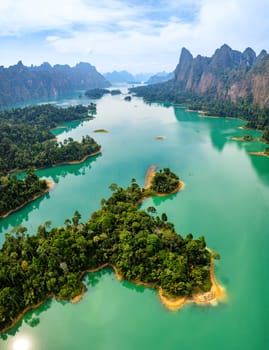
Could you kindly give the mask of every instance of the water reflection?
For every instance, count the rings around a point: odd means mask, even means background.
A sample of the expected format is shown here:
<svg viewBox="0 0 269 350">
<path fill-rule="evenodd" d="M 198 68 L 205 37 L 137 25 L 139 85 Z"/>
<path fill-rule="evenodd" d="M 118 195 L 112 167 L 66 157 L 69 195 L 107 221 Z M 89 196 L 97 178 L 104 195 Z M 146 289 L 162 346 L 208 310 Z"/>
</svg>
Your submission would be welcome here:
<svg viewBox="0 0 269 350">
<path fill-rule="evenodd" d="M 33 328 L 39 325 L 40 323 L 40 314 L 47 311 L 51 308 L 52 304 L 52 299 L 47 299 L 49 300 L 45 301 L 42 305 L 37 308 L 33 310 L 27 311 L 25 315 L 14 325 L 14 327 L 5 333 L 0 335 L 0 339 L 6 340 L 11 336 L 15 336 L 19 331 L 24 322 L 29 326 Z"/>
<path fill-rule="evenodd" d="M 102 156 L 102 153 L 101 153 L 94 156 L 90 157 L 83 162 L 82 163 L 70 165 L 68 164 L 55 167 L 43 169 L 36 172 L 39 177 L 50 177 L 55 183 L 59 183 L 60 178 L 65 178 L 66 176 L 71 174 L 76 176 L 85 175 L 87 171 L 91 169 L 92 163 L 94 163 L 98 158 Z"/>
<path fill-rule="evenodd" d="M 59 136 L 62 134 L 66 134 L 75 129 L 79 126 L 82 127 L 86 124 L 85 123 L 92 119 L 93 118 L 86 118 L 88 119 L 78 120 L 61 124 L 57 127 L 51 130 L 51 131 L 55 136 Z"/>
<path fill-rule="evenodd" d="M 10 227 L 15 227 L 19 226 L 22 222 L 23 221 L 28 222 L 29 220 L 29 214 L 34 211 L 38 211 L 42 201 L 43 202 L 46 198 L 46 200 L 50 198 L 50 193 L 48 192 L 40 197 L 24 206 L 23 208 L 18 211 L 11 214 L 6 218 L 4 219 L 0 219 L 0 235 L 5 229 L 5 231 Z"/>
<path fill-rule="evenodd" d="M 265 157 L 252 155 L 249 155 L 252 166 L 255 171 L 259 177 L 265 185 L 269 186 L 269 157 Z"/>
</svg>

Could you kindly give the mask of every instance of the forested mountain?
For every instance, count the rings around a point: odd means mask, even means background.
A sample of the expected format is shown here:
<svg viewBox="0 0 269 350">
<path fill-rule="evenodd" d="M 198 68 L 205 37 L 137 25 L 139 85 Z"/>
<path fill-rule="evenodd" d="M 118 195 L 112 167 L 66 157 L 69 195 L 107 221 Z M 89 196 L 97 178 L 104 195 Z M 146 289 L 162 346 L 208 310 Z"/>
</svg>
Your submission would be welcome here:
<svg viewBox="0 0 269 350">
<path fill-rule="evenodd" d="M 212 57 L 205 57 L 198 55 L 195 59 L 188 50 L 184 48 L 182 49 L 180 59 L 175 71 L 175 81 L 182 90 L 192 92 L 199 95 L 205 94 L 209 94 L 214 98 L 218 98 L 234 102 L 236 102 L 239 97 L 255 103 L 262 107 L 268 106 L 269 100 L 269 56 L 264 50 L 257 56 L 251 48 L 247 48 L 243 53 L 232 49 L 226 44 L 216 50 Z"/>
<path fill-rule="evenodd" d="M 11 66 L 8 68 L 0 67 L 0 106 L 6 106 L 38 99 L 49 98 L 54 98 L 64 94 L 69 93 L 75 90 L 80 89 L 102 88 L 110 86 L 110 84 L 96 69 L 96 68 L 88 63 L 80 63 L 73 67 L 66 65 L 58 65 L 52 66 L 48 63 L 44 63 L 39 66 L 33 66 L 29 67 L 22 65 L 24 64 L 20 61 L 15 65 Z"/>
<path fill-rule="evenodd" d="M 193 109 L 205 111 L 208 115 L 213 115 L 245 118 L 248 122 L 247 127 L 264 130 L 263 137 L 266 141 L 269 141 L 269 54 L 264 50 L 257 56 L 251 48 L 247 48 L 243 53 L 231 49 L 228 45 L 224 45 L 216 50 L 212 57 L 204 57 L 200 55 L 194 58 L 190 52 L 183 47 L 178 64 L 175 70 L 175 75 L 174 79 L 163 83 L 140 87 L 131 89 L 132 91 L 148 100 L 155 101 L 166 101 L 174 103 L 182 103 Z"/>
</svg>

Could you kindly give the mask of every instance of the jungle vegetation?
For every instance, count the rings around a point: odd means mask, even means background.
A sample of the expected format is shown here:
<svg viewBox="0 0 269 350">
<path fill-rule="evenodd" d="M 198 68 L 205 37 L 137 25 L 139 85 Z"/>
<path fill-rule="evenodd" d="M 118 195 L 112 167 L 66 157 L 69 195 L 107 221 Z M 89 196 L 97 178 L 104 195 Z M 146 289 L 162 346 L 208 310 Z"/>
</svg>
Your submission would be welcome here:
<svg viewBox="0 0 269 350">
<path fill-rule="evenodd" d="M 227 100 L 223 100 L 215 98 L 215 91 L 208 92 L 202 95 L 197 95 L 192 92 L 182 91 L 173 80 L 163 83 L 132 88 L 129 90 L 149 102 L 167 102 L 175 104 L 182 104 L 193 110 L 203 110 L 207 115 L 212 116 L 228 117 L 241 118 L 247 121 L 246 128 L 250 128 L 260 130 L 262 130 L 263 134 L 262 137 L 265 142 L 269 142 L 269 107 L 261 108 L 253 102 L 252 95 L 245 99 L 238 97 L 235 103 Z"/>
<path fill-rule="evenodd" d="M 26 309 L 35 305 L 53 296 L 59 298 L 69 299 L 75 297 L 83 291 L 83 285 L 81 279 L 84 271 L 97 268 L 105 264 L 113 265 L 126 281 L 139 281 L 149 284 L 154 287 L 162 287 L 164 294 L 169 297 L 189 296 L 198 291 L 207 291 L 211 288 L 210 273 L 210 266 L 211 254 L 207 249 L 204 237 L 194 239 L 192 234 L 188 234 L 185 238 L 175 232 L 173 224 L 167 221 L 167 217 L 164 213 L 160 218 L 151 207 L 146 211 L 138 208 L 137 203 L 148 195 L 147 190 L 139 187 L 134 178 L 129 187 L 125 189 L 113 183 L 110 188 L 113 192 L 110 198 L 101 200 L 101 208 L 92 214 L 91 218 L 85 223 L 80 223 L 81 215 L 76 211 L 72 219 L 67 219 L 62 227 L 50 228 L 50 221 L 39 227 L 35 235 L 30 235 L 24 227 L 17 227 L 14 232 L 7 234 L 5 242 L 0 251 L 0 329 L 11 326 L 14 319 Z"/>
<path fill-rule="evenodd" d="M 59 164 L 82 160 L 83 158 L 100 150 L 100 145 L 97 144 L 94 139 L 87 135 L 83 137 L 81 142 L 76 141 L 71 138 L 66 139 L 62 142 L 55 141 L 51 129 L 55 127 L 60 123 L 80 119 L 88 117 L 88 111 L 97 106 L 93 104 L 88 107 L 78 106 L 66 108 L 59 108 L 48 104 L 44 105 L 21 108 L 3 111 L 0 112 L 0 133 L 1 137 L 0 142 L 0 216 L 4 215 L 10 211 L 14 210 L 43 192 L 47 191 L 47 185 L 43 180 L 39 180 L 32 172 L 28 172 L 24 181 L 17 179 L 15 175 L 10 175 L 11 172 L 33 168 L 39 168 L 50 167 Z"/>
<path fill-rule="evenodd" d="M 12 170 L 21 170 L 30 167 L 48 167 L 59 163 L 79 160 L 85 156 L 97 151 L 101 147 L 89 136 L 84 137 L 80 143 L 70 138 L 62 143 L 59 143 L 53 140 L 54 136 L 50 130 L 61 123 L 80 119 L 88 117 L 88 108 L 81 105 L 67 108 L 61 108 L 48 104 L 8 110 L 0 112 L 0 132 L 1 136 L 0 143 L 0 176 L 6 174 Z"/>
<path fill-rule="evenodd" d="M 29 169 L 27 172 L 24 180 L 17 179 L 14 174 L 7 177 L 0 177 L 0 217 L 13 210 L 20 207 L 26 203 L 31 199 L 35 197 L 44 193 L 47 189 L 47 182 L 44 180 L 40 180 L 37 175 L 34 174 L 33 170 Z"/>
</svg>

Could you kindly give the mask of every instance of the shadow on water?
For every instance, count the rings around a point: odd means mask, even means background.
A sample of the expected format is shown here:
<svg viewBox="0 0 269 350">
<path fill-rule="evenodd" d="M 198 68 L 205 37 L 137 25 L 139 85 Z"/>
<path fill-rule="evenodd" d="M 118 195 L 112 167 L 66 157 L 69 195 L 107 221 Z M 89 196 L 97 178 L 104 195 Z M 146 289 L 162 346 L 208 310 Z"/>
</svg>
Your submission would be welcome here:
<svg viewBox="0 0 269 350">
<path fill-rule="evenodd" d="M 104 275 L 108 275 L 113 276 L 115 279 L 116 277 L 113 269 L 109 267 L 107 267 L 97 272 L 91 273 L 87 273 L 83 279 L 84 284 L 85 282 L 86 287 L 94 287 L 99 283 L 101 279 Z M 120 281 L 118 281 L 122 286 L 128 289 L 133 290 L 139 293 L 143 293 L 147 287 L 140 285 L 124 280 Z"/>
<path fill-rule="evenodd" d="M 91 165 L 100 157 L 102 156 L 102 153 L 101 153 L 86 159 L 83 163 L 76 164 L 72 164 L 72 165 L 68 164 L 54 167 L 43 169 L 37 171 L 37 175 L 40 177 L 47 176 L 51 177 L 54 182 L 58 183 L 60 178 L 64 178 L 68 175 L 74 175 L 76 176 L 85 175 L 87 170 L 91 169 Z"/>
<path fill-rule="evenodd" d="M 33 310 L 26 312 L 26 314 L 18 321 L 14 327 L 5 333 L 1 334 L 0 337 L 1 340 L 7 340 L 9 336 L 15 336 L 24 322 L 29 326 L 33 328 L 39 325 L 40 323 L 40 317 L 39 319 L 40 314 L 50 309 L 50 308 L 52 304 L 52 299 L 48 299 L 46 302 L 37 308 Z"/>
<path fill-rule="evenodd" d="M 251 162 L 253 168 L 259 177 L 266 186 L 269 186 L 269 157 L 265 157 L 252 155 L 249 155 Z"/>
<path fill-rule="evenodd" d="M 90 117 L 85 119 L 72 121 L 73 122 L 68 122 L 60 124 L 59 125 L 58 127 L 51 129 L 52 134 L 57 137 L 58 136 L 65 132 L 69 132 L 77 128 L 78 126 L 83 127 L 87 121 L 93 120 Z"/>
<path fill-rule="evenodd" d="M 83 281 L 87 288 L 88 287 L 95 287 L 99 282 L 101 278 L 105 275 L 110 275 L 114 274 L 114 272 L 112 268 L 107 267 L 97 272 L 93 272 L 93 273 L 90 272 L 85 275 L 83 279 Z"/>
<path fill-rule="evenodd" d="M 40 320 L 40 315 L 44 312 L 48 311 L 52 305 L 53 298 L 43 302 L 45 303 L 33 310 L 27 311 L 25 315 L 16 323 L 14 327 L 5 333 L 0 334 L 0 340 L 7 340 L 9 336 L 15 336 L 20 329 L 24 321 L 28 326 L 33 328 L 39 325 L 41 321 Z M 82 281 L 86 286 L 86 288 L 91 287 L 95 287 L 99 283 L 103 276 L 108 275 L 113 276 L 113 278 L 116 278 L 113 268 L 108 267 L 96 272 L 90 273 L 90 272 L 85 275 Z M 152 290 L 152 292 L 156 293 L 155 289 L 136 284 L 125 280 L 121 281 L 116 281 L 124 287 L 130 290 L 134 291 L 138 293 L 143 293 L 146 288 Z M 67 305 L 71 302 L 67 300 L 58 300 L 56 301 L 62 305 Z"/>
<path fill-rule="evenodd" d="M 22 221 L 24 221 L 28 222 L 29 220 L 29 215 L 32 211 L 37 210 L 38 210 L 42 201 L 50 198 L 50 193 L 48 192 L 35 200 L 27 204 L 21 209 L 11 214 L 6 218 L 0 219 L 0 229 L 5 230 L 11 225 L 13 226 L 11 227 L 16 227 L 20 225 Z"/>
<path fill-rule="evenodd" d="M 157 196 L 153 197 L 152 196 L 152 200 L 154 204 L 154 205 L 158 206 L 162 203 L 166 201 L 170 201 L 174 199 L 177 195 L 177 193 L 169 195 L 166 196 L 160 197 Z"/>
<path fill-rule="evenodd" d="M 217 151 L 222 152 L 224 148 L 230 137 L 232 137 L 231 132 L 236 128 L 244 124 L 242 120 L 230 118 L 223 118 L 205 117 L 199 116 L 198 111 L 190 111 L 190 112 L 185 109 L 174 106 L 174 114 L 176 118 L 180 122 L 184 122 L 195 123 L 195 128 L 193 124 L 192 129 L 196 130 L 196 134 L 202 132 L 206 136 L 208 135 L 210 139 L 212 145 Z"/>
<path fill-rule="evenodd" d="M 50 177 L 57 185 L 61 178 L 65 178 L 66 176 L 71 174 L 76 176 L 85 175 L 87 171 L 91 169 L 91 165 L 103 154 L 99 154 L 89 158 L 82 163 L 78 164 L 70 165 L 66 165 L 38 170 L 36 173 L 39 177 Z M 43 195 L 35 200 L 27 204 L 19 210 L 11 214 L 6 218 L 0 219 L 0 235 L 5 233 L 9 226 L 15 227 L 19 226 L 23 221 L 28 222 L 29 220 L 29 214 L 36 210 L 39 210 L 42 201 L 49 199 L 51 195 L 49 191 Z"/>
</svg>

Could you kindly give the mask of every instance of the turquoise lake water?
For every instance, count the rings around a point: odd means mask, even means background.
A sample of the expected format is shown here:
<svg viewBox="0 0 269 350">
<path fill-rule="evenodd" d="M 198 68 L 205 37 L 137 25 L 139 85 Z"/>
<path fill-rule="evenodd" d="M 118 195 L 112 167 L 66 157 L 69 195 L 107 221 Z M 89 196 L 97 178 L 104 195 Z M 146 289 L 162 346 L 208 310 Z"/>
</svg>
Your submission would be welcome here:
<svg viewBox="0 0 269 350">
<path fill-rule="evenodd" d="M 118 282 L 110 269 L 86 276 L 84 282 L 88 288 L 81 302 L 74 304 L 50 300 L 37 310 L 30 312 L 11 330 L 0 338 L 0 350 L 81 350 L 88 349 L 99 350 L 168 349 L 191 350 L 195 349 L 220 350 L 263 350 L 269 348 L 269 323 L 267 315 L 269 310 L 269 275 L 268 271 L 269 253 L 269 158 L 250 156 L 248 151 L 259 151 L 265 148 L 263 143 L 231 141 L 231 137 L 238 137 L 248 134 L 259 136 L 258 132 L 238 129 L 245 123 L 236 119 L 202 118 L 195 112 L 187 112 L 184 108 L 158 104 L 145 104 L 141 99 L 133 98 L 131 102 L 124 101 L 122 96 L 104 96 L 97 104 L 97 114 L 94 120 L 66 124 L 64 129 L 53 130 L 60 140 L 69 137 L 80 140 L 83 135 L 88 134 L 96 139 L 102 146 L 102 154 L 87 160 L 83 164 L 62 166 L 38 171 L 38 175 L 52 180 L 57 184 L 50 192 L 7 218 L 0 221 L 0 243 L 4 243 L 4 233 L 19 225 L 27 226 L 29 232 L 34 234 L 39 225 L 50 219 L 53 226 L 63 225 L 65 219 L 72 217 L 76 209 L 82 214 L 82 221 L 86 221 L 94 210 L 99 208 L 101 199 L 110 196 L 109 185 L 114 182 L 126 187 L 134 177 L 142 187 L 147 167 L 155 163 L 160 167 L 170 167 L 172 171 L 178 174 L 185 184 L 184 189 L 175 195 L 148 199 L 141 207 L 155 206 L 159 214 L 166 212 L 170 221 L 174 223 L 177 231 L 184 236 L 190 232 L 196 237 L 204 235 L 208 246 L 219 252 L 221 256 L 215 267 L 217 279 L 226 289 L 228 296 L 227 302 L 215 306 L 201 307 L 188 304 L 180 311 L 172 312 L 165 309 L 159 301 L 156 291 L 126 282 Z M 56 101 L 57 105 L 66 106 L 78 103 L 89 104 L 87 100 L 74 98 Z M 110 133 L 93 133 L 95 129 L 107 129 Z M 156 140 L 155 136 L 164 136 L 164 140 Z"/>
</svg>

